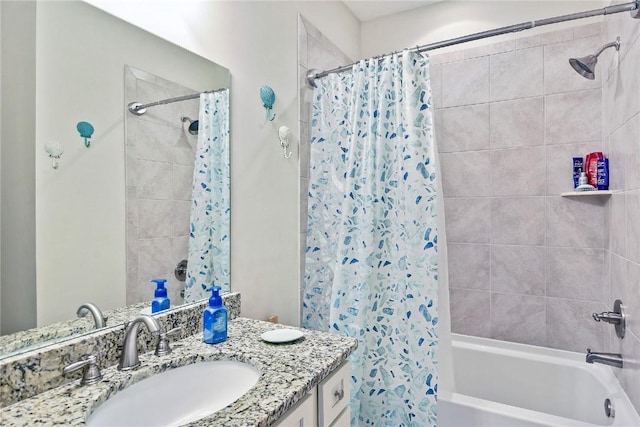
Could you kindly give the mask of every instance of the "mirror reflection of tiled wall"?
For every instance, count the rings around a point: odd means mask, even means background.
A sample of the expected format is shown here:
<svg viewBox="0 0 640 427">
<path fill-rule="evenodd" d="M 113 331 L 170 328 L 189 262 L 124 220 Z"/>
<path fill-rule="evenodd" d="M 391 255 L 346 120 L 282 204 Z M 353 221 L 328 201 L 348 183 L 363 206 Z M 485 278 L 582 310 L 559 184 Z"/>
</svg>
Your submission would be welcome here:
<svg viewBox="0 0 640 427">
<path fill-rule="evenodd" d="M 152 300 L 155 287 L 148 281 L 153 278 L 166 278 L 168 293 L 173 305 L 183 303 L 179 293 L 183 288 L 183 283 L 176 280 L 173 271 L 180 260 L 187 259 L 190 210 L 194 160 L 197 137 L 188 133 L 180 118 L 186 116 L 198 120 L 199 99 L 191 100 L 149 108 L 144 115 L 138 117 L 126 112 L 126 140 L 127 272 L 127 304 Z M 125 70 L 125 104 L 133 101 L 144 103 L 195 93 L 195 91 L 140 70 L 127 66 Z"/>
</svg>

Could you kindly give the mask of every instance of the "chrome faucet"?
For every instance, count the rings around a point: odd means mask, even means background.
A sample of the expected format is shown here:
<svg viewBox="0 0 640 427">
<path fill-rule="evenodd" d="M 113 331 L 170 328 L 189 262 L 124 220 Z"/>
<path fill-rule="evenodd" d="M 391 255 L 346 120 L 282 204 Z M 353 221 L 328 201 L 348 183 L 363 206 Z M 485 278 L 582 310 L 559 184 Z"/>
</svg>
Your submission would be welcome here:
<svg viewBox="0 0 640 427">
<path fill-rule="evenodd" d="M 142 315 L 135 318 L 127 324 L 122 352 L 118 368 L 120 370 L 130 370 L 138 367 L 140 363 L 138 356 L 137 336 L 140 324 L 144 323 L 149 331 L 154 335 L 159 335 L 161 327 L 160 326 L 156 319 L 148 315 Z"/>
<path fill-rule="evenodd" d="M 591 349 L 587 349 L 586 362 L 589 363 L 599 363 L 619 368 L 623 368 L 623 359 L 621 354 L 611 353 L 603 353 L 591 352 Z"/>
<path fill-rule="evenodd" d="M 107 318 L 105 318 L 99 308 L 93 303 L 88 302 L 80 305 L 77 311 L 77 317 L 83 317 L 90 313 L 92 314 L 94 321 L 96 329 L 102 328 L 106 326 L 106 322 Z"/>
</svg>

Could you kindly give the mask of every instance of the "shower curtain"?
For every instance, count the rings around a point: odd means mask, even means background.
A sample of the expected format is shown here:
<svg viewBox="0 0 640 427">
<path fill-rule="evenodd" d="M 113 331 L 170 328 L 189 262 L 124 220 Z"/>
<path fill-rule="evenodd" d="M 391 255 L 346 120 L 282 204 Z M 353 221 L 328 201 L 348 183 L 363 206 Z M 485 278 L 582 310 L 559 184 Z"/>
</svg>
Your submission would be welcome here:
<svg viewBox="0 0 640 427">
<path fill-rule="evenodd" d="M 357 338 L 360 344 L 352 357 L 352 426 L 435 426 L 437 413 L 436 396 L 438 389 L 437 359 L 438 341 L 438 241 L 437 214 L 439 199 L 431 106 L 428 58 L 405 51 L 402 55 L 362 61 L 348 73 L 332 74 L 315 82 L 311 124 L 311 163 L 308 199 L 308 222 L 302 316 L 303 326 Z"/>
<path fill-rule="evenodd" d="M 194 302 L 211 294 L 206 291 L 213 285 L 221 286 L 223 292 L 230 292 L 230 180 L 229 157 L 229 90 L 200 94 L 199 129 L 194 169 L 190 225 L 187 279 L 185 285 L 185 302 Z"/>
</svg>

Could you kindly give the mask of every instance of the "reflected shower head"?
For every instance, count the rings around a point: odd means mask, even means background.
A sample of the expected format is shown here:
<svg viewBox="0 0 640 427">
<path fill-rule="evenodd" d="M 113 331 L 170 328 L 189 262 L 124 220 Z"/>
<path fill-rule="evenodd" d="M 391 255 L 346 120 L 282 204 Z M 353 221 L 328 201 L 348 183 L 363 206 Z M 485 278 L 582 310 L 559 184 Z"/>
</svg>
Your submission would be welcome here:
<svg viewBox="0 0 640 427">
<path fill-rule="evenodd" d="M 578 58 L 570 58 L 569 62 L 573 69 L 582 76 L 590 80 L 594 80 L 595 76 L 595 67 L 597 63 L 597 59 L 600 54 L 605 50 L 610 47 L 615 47 L 616 51 L 618 51 L 620 47 L 620 37 L 616 37 L 616 41 L 607 44 L 600 48 L 600 50 L 594 55 L 588 55 L 584 57 Z"/>
<path fill-rule="evenodd" d="M 189 124 L 188 128 L 188 132 L 192 135 L 198 135 L 199 127 L 199 120 L 193 120 L 188 117 L 184 116 L 180 118 L 183 123 L 188 122 Z"/>
</svg>

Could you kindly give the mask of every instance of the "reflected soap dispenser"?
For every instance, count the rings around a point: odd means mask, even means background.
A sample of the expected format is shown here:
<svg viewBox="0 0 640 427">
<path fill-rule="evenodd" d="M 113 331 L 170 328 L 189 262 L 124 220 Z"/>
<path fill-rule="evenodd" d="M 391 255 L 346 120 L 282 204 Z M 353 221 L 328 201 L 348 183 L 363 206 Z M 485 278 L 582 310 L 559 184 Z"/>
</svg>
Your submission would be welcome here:
<svg viewBox="0 0 640 427">
<path fill-rule="evenodd" d="M 151 305 L 151 314 L 156 313 L 170 308 L 170 300 L 167 296 L 167 291 L 165 287 L 166 279 L 152 279 L 151 282 L 157 285 Z"/>
<path fill-rule="evenodd" d="M 203 312 L 203 342 L 209 344 L 214 344 L 222 342 L 227 339 L 227 330 L 228 312 L 224 305 L 220 296 L 221 287 L 217 286 L 213 286 L 210 290 L 212 291 L 212 295 L 209 300 L 209 305 Z"/>
</svg>

